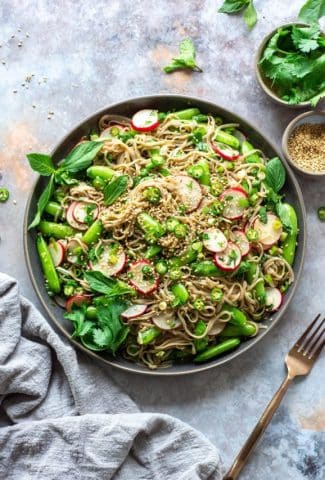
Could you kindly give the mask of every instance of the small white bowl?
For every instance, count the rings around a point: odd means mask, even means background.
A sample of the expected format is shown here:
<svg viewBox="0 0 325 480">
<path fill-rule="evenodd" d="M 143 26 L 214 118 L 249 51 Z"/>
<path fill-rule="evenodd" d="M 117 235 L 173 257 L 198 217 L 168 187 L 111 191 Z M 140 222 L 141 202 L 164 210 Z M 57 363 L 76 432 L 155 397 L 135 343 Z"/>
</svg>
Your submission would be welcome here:
<svg viewBox="0 0 325 480">
<path fill-rule="evenodd" d="M 298 172 L 307 177 L 312 178 L 325 178 L 325 172 L 314 172 L 308 171 L 303 169 L 295 163 L 294 159 L 290 155 L 288 149 L 288 141 L 294 129 L 300 125 L 305 124 L 325 124 L 325 111 L 309 111 L 295 117 L 288 125 L 285 130 L 282 137 L 282 149 L 287 160 L 290 165 Z"/>
</svg>

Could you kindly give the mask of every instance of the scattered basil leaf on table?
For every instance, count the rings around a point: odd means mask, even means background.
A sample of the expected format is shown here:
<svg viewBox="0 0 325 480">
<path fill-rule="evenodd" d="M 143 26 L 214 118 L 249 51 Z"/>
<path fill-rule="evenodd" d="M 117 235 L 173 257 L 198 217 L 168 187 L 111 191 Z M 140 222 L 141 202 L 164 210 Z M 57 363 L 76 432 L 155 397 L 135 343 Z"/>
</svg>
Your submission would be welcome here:
<svg viewBox="0 0 325 480">
<path fill-rule="evenodd" d="M 47 155 L 48 154 L 36 153 L 31 153 L 26 155 L 30 165 L 33 170 L 37 172 L 41 175 L 44 176 L 48 176 L 52 175 L 55 171 L 55 168 L 53 164 L 51 156 Z"/>
<path fill-rule="evenodd" d="M 300 20 L 306 23 L 312 23 L 317 22 L 317 20 L 323 16 L 325 16 L 325 0 L 308 0 L 302 7 L 298 15 L 299 20 Z"/>
<path fill-rule="evenodd" d="M 186 38 L 180 43 L 179 50 L 179 56 L 172 59 L 172 63 L 164 67 L 165 73 L 171 73 L 177 70 L 182 69 L 188 69 L 197 71 L 201 72 L 202 70 L 196 63 L 196 58 L 195 60 L 196 54 L 194 44 L 190 38 Z"/>
<path fill-rule="evenodd" d="M 37 209 L 36 214 L 32 222 L 28 227 L 28 229 L 34 228 L 35 227 L 39 224 L 41 220 L 41 216 L 43 212 L 53 193 L 54 187 L 54 175 L 52 174 L 50 178 L 49 182 L 39 198 L 38 202 L 37 203 Z"/>
<path fill-rule="evenodd" d="M 223 4 L 218 11 L 219 13 L 234 14 L 238 13 L 243 11 L 243 17 L 246 24 L 251 30 L 254 27 L 257 21 L 257 14 L 256 10 L 254 6 L 253 0 L 225 0 Z"/>
<path fill-rule="evenodd" d="M 104 201 L 105 205 L 109 206 L 113 204 L 126 190 L 128 185 L 128 176 L 126 175 L 122 175 L 117 177 L 105 186 L 104 191 Z"/>
<path fill-rule="evenodd" d="M 275 193 L 278 193 L 284 185 L 286 177 L 286 173 L 283 165 L 281 161 L 277 156 L 269 161 L 266 165 L 265 176 L 265 180 L 268 186 L 272 188 Z"/>
<path fill-rule="evenodd" d="M 97 154 L 103 146 L 103 142 L 93 141 L 86 141 L 76 146 L 60 164 L 60 168 L 70 173 L 76 173 L 89 167 Z"/>
<path fill-rule="evenodd" d="M 117 279 L 109 278 L 104 275 L 99 271 L 94 270 L 85 272 L 84 278 L 88 283 L 91 290 L 95 292 L 101 293 L 110 297 L 119 296 L 133 293 L 133 289 L 123 282 Z"/>
</svg>

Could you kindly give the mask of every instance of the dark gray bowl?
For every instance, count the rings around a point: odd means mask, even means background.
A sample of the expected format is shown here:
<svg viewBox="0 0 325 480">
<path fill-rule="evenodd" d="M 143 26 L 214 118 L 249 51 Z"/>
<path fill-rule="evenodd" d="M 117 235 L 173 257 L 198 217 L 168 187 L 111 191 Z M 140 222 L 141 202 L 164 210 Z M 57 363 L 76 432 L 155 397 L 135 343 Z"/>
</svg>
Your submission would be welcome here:
<svg viewBox="0 0 325 480">
<path fill-rule="evenodd" d="M 42 272 L 35 245 L 36 234 L 35 230 L 27 231 L 27 227 L 35 213 L 37 200 L 46 183 L 46 179 L 42 178 L 38 179 L 27 204 L 24 223 L 24 247 L 27 264 L 32 283 L 38 296 L 50 318 L 58 329 L 64 335 L 77 347 L 94 359 L 130 372 L 164 376 L 185 374 L 203 371 L 228 362 L 244 352 L 250 349 L 265 336 L 284 314 L 292 298 L 301 274 L 304 256 L 306 237 L 305 206 L 300 188 L 292 172 L 289 168 L 285 160 L 283 160 L 287 173 L 287 181 L 284 189 L 287 200 L 295 206 L 300 226 L 298 247 L 294 265 L 296 280 L 285 295 L 284 303 L 279 311 L 272 315 L 265 323 L 269 326 L 257 336 L 242 344 L 237 350 L 222 357 L 202 365 L 196 365 L 192 363 L 175 365 L 167 369 L 151 371 L 141 366 L 129 362 L 122 358 L 114 358 L 110 356 L 89 351 L 76 341 L 70 338 L 71 330 L 70 322 L 66 321 L 63 316 L 63 310 L 52 302 L 46 291 Z M 130 116 L 139 109 L 148 108 L 155 108 L 165 111 L 171 109 L 183 109 L 191 106 L 200 108 L 203 113 L 211 113 L 222 117 L 228 122 L 236 122 L 240 124 L 242 129 L 252 140 L 259 147 L 270 157 L 281 156 L 275 148 L 257 129 L 238 116 L 216 105 L 200 99 L 176 95 L 155 95 L 131 99 L 113 105 L 93 114 L 83 121 L 68 134 L 54 149 L 52 153 L 55 162 L 62 159 L 78 141 L 80 137 L 89 133 L 92 129 L 97 127 L 98 119 L 106 113 Z"/>
</svg>

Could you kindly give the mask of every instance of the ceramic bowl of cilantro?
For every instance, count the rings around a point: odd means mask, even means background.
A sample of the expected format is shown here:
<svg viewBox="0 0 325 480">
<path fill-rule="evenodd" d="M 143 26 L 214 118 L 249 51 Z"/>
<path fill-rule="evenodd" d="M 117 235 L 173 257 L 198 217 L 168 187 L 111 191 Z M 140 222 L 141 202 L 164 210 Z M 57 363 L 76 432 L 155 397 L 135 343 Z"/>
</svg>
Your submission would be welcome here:
<svg viewBox="0 0 325 480">
<path fill-rule="evenodd" d="M 256 57 L 256 72 L 258 80 L 265 93 L 278 103 L 292 107 L 305 107 L 310 105 L 315 106 L 321 98 L 325 97 L 325 37 L 318 24 L 309 25 L 300 23 L 291 23 L 279 27 L 266 36 L 259 47 Z"/>
</svg>

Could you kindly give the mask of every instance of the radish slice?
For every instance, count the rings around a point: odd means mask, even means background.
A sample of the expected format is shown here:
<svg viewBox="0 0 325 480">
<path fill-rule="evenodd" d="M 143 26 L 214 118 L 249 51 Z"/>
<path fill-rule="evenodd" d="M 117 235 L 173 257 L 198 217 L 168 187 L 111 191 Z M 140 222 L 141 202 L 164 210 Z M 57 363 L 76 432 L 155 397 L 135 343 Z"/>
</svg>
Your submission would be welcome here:
<svg viewBox="0 0 325 480">
<path fill-rule="evenodd" d="M 48 246 L 49 251 L 55 267 L 59 266 L 63 261 L 64 259 L 65 250 L 61 243 L 58 241 L 51 241 Z"/>
<path fill-rule="evenodd" d="M 202 190 L 200 185 L 197 181 L 190 177 L 186 175 L 179 175 L 174 177 L 177 185 L 177 192 L 181 200 L 182 205 L 184 205 L 187 213 L 192 212 L 198 208 L 202 200 Z"/>
<path fill-rule="evenodd" d="M 280 307 L 282 303 L 283 299 L 283 296 L 279 289 L 274 287 L 268 287 L 265 289 L 266 295 L 266 300 L 265 304 L 267 309 L 273 312 L 273 311 L 277 311 Z"/>
<path fill-rule="evenodd" d="M 86 230 L 88 229 L 88 225 L 81 223 L 75 220 L 73 213 L 75 207 L 78 202 L 72 202 L 68 208 L 66 214 L 66 219 L 70 226 L 78 230 Z"/>
<path fill-rule="evenodd" d="M 219 142 L 216 142 L 212 144 L 212 146 L 213 150 L 220 156 L 224 159 L 232 161 L 238 159 L 240 155 L 239 151 Z"/>
<path fill-rule="evenodd" d="M 159 276 L 155 270 L 153 264 L 146 260 L 140 260 L 131 264 L 128 271 L 129 276 L 131 285 L 134 286 L 139 293 L 146 294 L 152 293 L 154 291 L 158 288 L 159 280 Z M 148 279 L 142 269 L 147 266 L 150 266 L 152 269 L 152 277 Z"/>
<path fill-rule="evenodd" d="M 157 110 L 143 109 L 134 114 L 132 118 L 132 129 L 142 132 L 148 132 L 155 129 L 159 125 L 158 112 Z"/>
<path fill-rule="evenodd" d="M 250 244 L 244 232 L 237 230 L 233 232 L 234 242 L 239 248 L 241 252 L 241 255 L 244 256 L 248 254 L 250 250 Z"/>
<path fill-rule="evenodd" d="M 124 268 L 127 260 L 126 256 L 121 245 L 116 242 L 105 246 L 103 250 L 99 256 L 98 262 L 96 263 L 89 262 L 89 265 L 92 270 L 99 271 L 107 277 L 114 276 L 121 272 Z"/>
<path fill-rule="evenodd" d="M 228 242 L 228 246 L 223 252 L 215 254 L 214 261 L 217 267 L 224 271 L 233 271 L 237 269 L 241 262 L 241 252 L 239 248 L 236 244 L 232 242 Z"/>
<path fill-rule="evenodd" d="M 72 240 L 68 242 L 66 248 L 66 259 L 69 263 L 74 264 L 78 262 L 78 258 L 79 258 L 78 254 L 75 253 L 75 249 L 78 248 L 83 247 L 83 244 L 82 244 L 75 240 Z M 84 246 L 84 250 L 86 250 L 86 246 Z"/>
<path fill-rule="evenodd" d="M 246 192 L 242 188 L 238 187 L 234 187 L 226 190 L 220 195 L 219 199 L 224 202 L 223 216 L 228 219 L 232 220 L 236 220 L 242 217 L 244 212 L 247 207 L 245 200 L 247 201 L 248 196 Z"/>
<path fill-rule="evenodd" d="M 92 220 L 94 221 L 97 219 L 98 215 L 98 208 L 95 204 L 86 202 L 75 202 L 75 205 L 73 211 L 72 210 L 73 217 L 76 222 L 84 224 L 87 216 L 90 215 L 92 216 Z M 95 207 L 92 209 L 90 208 Z"/>
<path fill-rule="evenodd" d="M 176 318 L 174 314 L 170 312 L 165 312 L 167 313 L 161 313 L 156 316 L 154 316 L 152 320 L 155 325 L 162 330 L 171 330 L 177 328 L 181 325 L 181 321 L 177 318 Z"/>
<path fill-rule="evenodd" d="M 281 236 L 282 232 L 282 226 L 281 222 L 277 216 L 270 212 L 267 212 L 267 221 L 268 222 L 264 223 L 257 217 L 254 222 L 254 228 L 258 233 L 259 237 L 258 241 L 262 244 L 264 249 L 268 249 L 269 248 L 278 242 Z"/>
<path fill-rule="evenodd" d="M 142 315 L 147 311 L 148 307 L 148 305 L 142 304 L 135 304 L 133 305 L 132 305 L 123 312 L 122 312 L 121 316 L 126 319 L 130 319 L 138 317 Z"/>
<path fill-rule="evenodd" d="M 207 250 L 211 252 L 218 253 L 223 251 L 226 249 L 228 242 L 227 238 L 225 236 L 221 230 L 217 228 L 212 228 L 204 232 L 203 237 L 203 244 Z"/>
<path fill-rule="evenodd" d="M 79 306 L 84 303 L 89 303 L 91 298 L 91 295 L 81 294 L 77 294 L 68 298 L 65 305 L 67 311 L 70 312 L 73 306 Z"/>
<path fill-rule="evenodd" d="M 57 240 L 57 243 L 61 244 L 64 250 L 65 250 L 68 242 L 66 239 L 61 239 Z"/>
</svg>

